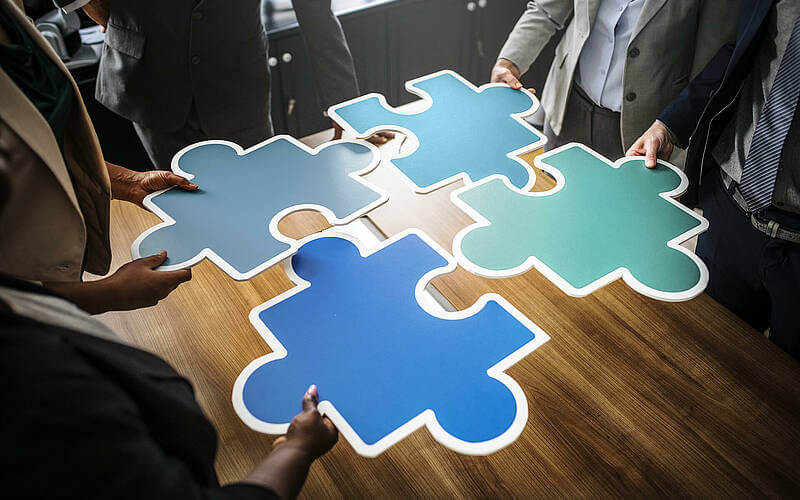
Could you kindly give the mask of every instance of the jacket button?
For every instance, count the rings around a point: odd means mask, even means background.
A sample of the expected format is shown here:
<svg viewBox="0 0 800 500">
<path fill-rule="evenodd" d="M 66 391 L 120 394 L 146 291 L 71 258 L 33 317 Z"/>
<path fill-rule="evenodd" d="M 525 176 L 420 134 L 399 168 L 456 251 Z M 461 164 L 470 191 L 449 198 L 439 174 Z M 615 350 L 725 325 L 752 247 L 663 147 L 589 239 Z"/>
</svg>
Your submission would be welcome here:
<svg viewBox="0 0 800 500">
<path fill-rule="evenodd" d="M 626 100 L 630 102 L 634 101 L 637 97 L 636 93 L 632 92 L 631 92 L 626 95 Z"/>
<path fill-rule="evenodd" d="M 640 52 L 638 48 L 634 47 L 635 48 L 630 49 L 629 53 L 630 57 L 635 58 L 639 56 Z"/>
<path fill-rule="evenodd" d="M 191 58 L 191 61 L 193 65 L 197 65 L 199 64 L 201 59 L 200 56 L 199 56 L 196 55 Z"/>
<path fill-rule="evenodd" d="M 192 13 L 192 19 L 195 20 L 199 20 L 203 18 L 203 14 L 202 11 L 196 11 Z"/>
</svg>

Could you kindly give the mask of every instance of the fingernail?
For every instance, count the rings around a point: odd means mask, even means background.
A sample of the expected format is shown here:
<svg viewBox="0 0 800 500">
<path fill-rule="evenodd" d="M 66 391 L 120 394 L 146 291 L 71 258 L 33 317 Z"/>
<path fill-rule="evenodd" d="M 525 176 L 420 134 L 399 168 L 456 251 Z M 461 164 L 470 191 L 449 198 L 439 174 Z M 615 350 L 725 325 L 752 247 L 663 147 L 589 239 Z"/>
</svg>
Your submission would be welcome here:
<svg viewBox="0 0 800 500">
<path fill-rule="evenodd" d="M 159 255 L 166 255 L 167 251 L 166 253 L 166 250 L 161 250 L 159 253 Z"/>
<path fill-rule="evenodd" d="M 308 392 L 312 394 L 312 395 L 316 395 L 317 393 L 317 386 L 314 384 L 313 384 L 308 388 Z"/>
</svg>

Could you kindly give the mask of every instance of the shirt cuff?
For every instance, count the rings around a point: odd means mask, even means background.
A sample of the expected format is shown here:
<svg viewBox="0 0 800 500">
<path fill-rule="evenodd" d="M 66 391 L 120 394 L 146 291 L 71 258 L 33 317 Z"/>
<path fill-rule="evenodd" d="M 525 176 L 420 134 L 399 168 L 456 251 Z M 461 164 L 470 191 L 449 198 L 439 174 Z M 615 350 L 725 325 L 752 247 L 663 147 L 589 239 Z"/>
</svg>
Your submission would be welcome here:
<svg viewBox="0 0 800 500">
<path fill-rule="evenodd" d="M 83 7 L 92 0 L 75 0 L 70 3 L 66 5 L 61 7 L 61 8 L 65 13 L 69 13 L 79 9 Z"/>
</svg>

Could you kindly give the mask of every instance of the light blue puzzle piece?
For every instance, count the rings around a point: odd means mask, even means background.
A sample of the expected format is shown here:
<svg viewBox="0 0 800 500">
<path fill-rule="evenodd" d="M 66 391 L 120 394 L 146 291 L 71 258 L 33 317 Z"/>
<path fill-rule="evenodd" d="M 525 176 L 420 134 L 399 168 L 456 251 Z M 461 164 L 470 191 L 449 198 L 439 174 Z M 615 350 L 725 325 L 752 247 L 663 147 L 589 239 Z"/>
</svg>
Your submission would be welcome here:
<svg viewBox="0 0 800 500">
<path fill-rule="evenodd" d="M 526 91 L 516 90 L 501 84 L 489 84 L 478 89 L 454 72 L 443 71 L 408 82 L 406 86 L 409 92 L 416 94 L 429 102 L 430 107 L 422 113 L 404 114 L 389 109 L 383 96 L 376 94 L 367 95 L 330 108 L 329 115 L 347 130 L 356 135 L 366 137 L 377 131 L 391 129 L 416 136 L 419 142 L 418 148 L 408 156 L 392 160 L 393 164 L 407 176 L 418 192 L 429 192 L 466 175 L 466 181 L 477 181 L 493 174 L 505 175 L 513 185 L 526 190 L 533 186 L 535 178 L 531 169 L 517 156 L 541 146 L 546 140 L 520 118 L 533 113 L 539 105 L 537 99 Z"/>
<path fill-rule="evenodd" d="M 463 453 L 488 453 L 512 442 L 522 430 L 527 416 L 527 403 L 520 387 L 502 371 L 546 341 L 548 336 L 499 296 L 486 296 L 466 312 L 432 315 L 421 307 L 417 297 L 432 275 L 453 271 L 455 263 L 425 235 L 410 231 L 394 237 L 369 256 L 362 257 L 355 243 L 342 238 L 317 236 L 303 244 L 286 269 L 295 282 L 309 281 L 253 310 L 251 320 L 275 352 L 251 363 L 240 376 L 234 388 L 234 406 L 245 422 L 256 430 L 281 434 L 299 410 L 301 396 L 312 383 L 319 386 L 321 406 L 359 453 L 373 457 L 425 423 L 440 442 Z"/>
<path fill-rule="evenodd" d="M 615 165 L 588 148 L 574 143 L 536 157 L 536 166 L 553 173 L 559 183 L 554 190 L 542 193 L 523 193 L 511 188 L 498 176 L 452 193 L 452 200 L 479 222 L 461 231 L 455 239 L 454 250 L 460 262 L 471 272 L 490 277 L 513 276 L 535 267 L 570 295 L 583 296 L 620 277 L 640 293 L 663 300 L 687 300 L 702 292 L 707 282 L 707 270 L 701 260 L 679 244 L 707 229 L 707 221 L 671 198 L 684 192 L 687 182 L 685 175 L 675 167 L 663 162 L 653 169 L 644 168 L 644 159 L 622 159 Z"/>
<path fill-rule="evenodd" d="M 132 246 L 133 258 L 145 256 L 167 249 L 168 258 L 162 269 L 178 269 L 191 266 L 207 256 L 235 279 L 248 279 L 292 254 L 296 249 L 296 241 L 281 234 L 276 227 L 280 219 L 291 212 L 308 208 L 319 210 L 334 224 L 347 223 L 389 199 L 386 194 L 358 176 L 377 166 L 379 158 L 376 148 L 364 142 L 334 141 L 314 151 L 289 136 L 278 136 L 245 152 L 234 144 L 221 141 L 210 141 L 193 145 L 176 155 L 173 169 L 180 175 L 193 179 L 201 188 L 195 192 L 172 189 L 152 195 L 145 200 L 145 206 L 166 221 L 141 235 Z"/>
</svg>

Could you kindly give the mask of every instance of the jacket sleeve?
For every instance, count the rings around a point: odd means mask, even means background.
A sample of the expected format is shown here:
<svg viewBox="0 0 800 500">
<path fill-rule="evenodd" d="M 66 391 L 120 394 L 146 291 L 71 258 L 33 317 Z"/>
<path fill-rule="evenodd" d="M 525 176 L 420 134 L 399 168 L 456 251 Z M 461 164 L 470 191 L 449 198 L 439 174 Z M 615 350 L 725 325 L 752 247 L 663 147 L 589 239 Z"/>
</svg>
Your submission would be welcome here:
<svg viewBox="0 0 800 500">
<path fill-rule="evenodd" d="M 528 2 L 527 7 L 510 34 L 498 57 L 509 60 L 515 64 L 520 70 L 524 74 L 538 57 L 540 53 L 556 32 L 563 29 L 573 12 L 573 2 L 569 0 L 538 0 Z"/>
<path fill-rule="evenodd" d="M 709 62 L 700 74 L 692 80 L 689 84 L 665 109 L 658 118 L 670 131 L 676 141 L 676 145 L 682 148 L 686 148 L 690 138 L 699 120 L 714 91 L 719 88 L 734 49 L 734 44 L 725 44 Z"/>
<path fill-rule="evenodd" d="M 331 0 L 292 0 L 293 5 L 310 59 L 320 102 L 324 112 L 331 106 L 358 96 L 359 92 L 353 59 L 340 23 L 331 10 Z"/>
<path fill-rule="evenodd" d="M 0 418 L 0 437 L 7 452 L 0 454 L 0 476 L 4 490 L 14 492 L 7 498 L 79 498 L 223 500 L 234 499 L 248 500 L 276 498 L 272 491 L 255 485 L 237 483 L 223 488 L 200 483 L 194 478 L 186 464 L 158 445 L 151 436 L 145 417 L 131 398 L 118 386 L 104 376 L 77 352 L 59 342 L 42 342 L 30 348 L 0 345 L 0 372 L 2 376 L 3 414 Z"/>
</svg>

